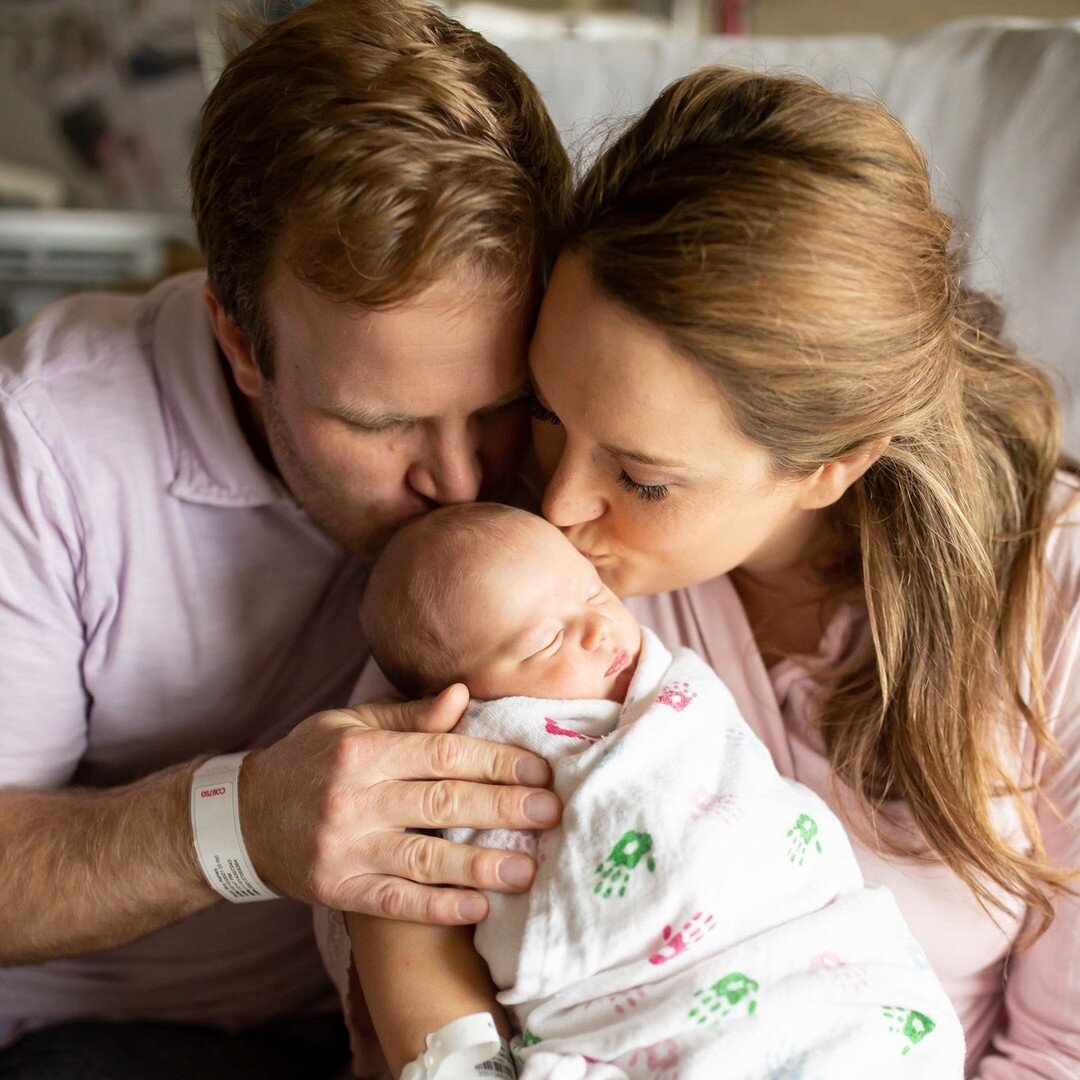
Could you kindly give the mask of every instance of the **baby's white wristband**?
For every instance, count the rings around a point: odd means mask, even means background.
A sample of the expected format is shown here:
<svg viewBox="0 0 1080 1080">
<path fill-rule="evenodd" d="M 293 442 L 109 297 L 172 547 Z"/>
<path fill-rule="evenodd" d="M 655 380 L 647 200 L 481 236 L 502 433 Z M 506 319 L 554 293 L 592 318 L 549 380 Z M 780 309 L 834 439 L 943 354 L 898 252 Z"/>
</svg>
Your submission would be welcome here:
<svg viewBox="0 0 1080 1080">
<path fill-rule="evenodd" d="M 198 768 L 193 777 L 191 792 L 191 817 L 195 850 L 201 870 L 210 886 L 225 899 L 235 903 L 242 903 L 280 898 L 258 876 L 250 860 L 241 832 L 238 801 L 239 771 L 246 752 L 214 757 Z"/>
<path fill-rule="evenodd" d="M 501 1039 L 490 1013 L 484 1012 L 461 1017 L 426 1037 L 427 1050 L 405 1067 L 399 1080 L 507 1080 L 516 1080 L 516 1072 L 507 1042 Z"/>
</svg>

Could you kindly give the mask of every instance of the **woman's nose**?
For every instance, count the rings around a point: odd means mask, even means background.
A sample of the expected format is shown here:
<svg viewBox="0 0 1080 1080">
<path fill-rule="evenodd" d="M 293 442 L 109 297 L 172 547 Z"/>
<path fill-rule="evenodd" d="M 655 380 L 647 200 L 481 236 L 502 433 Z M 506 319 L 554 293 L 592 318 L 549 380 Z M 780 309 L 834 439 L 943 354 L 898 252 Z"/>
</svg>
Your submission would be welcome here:
<svg viewBox="0 0 1080 1080">
<path fill-rule="evenodd" d="M 542 501 L 541 512 L 548 521 L 560 528 L 567 528 L 593 520 L 601 516 L 603 512 L 603 500 L 595 489 L 583 464 L 579 465 L 565 447 L 548 481 Z"/>
</svg>

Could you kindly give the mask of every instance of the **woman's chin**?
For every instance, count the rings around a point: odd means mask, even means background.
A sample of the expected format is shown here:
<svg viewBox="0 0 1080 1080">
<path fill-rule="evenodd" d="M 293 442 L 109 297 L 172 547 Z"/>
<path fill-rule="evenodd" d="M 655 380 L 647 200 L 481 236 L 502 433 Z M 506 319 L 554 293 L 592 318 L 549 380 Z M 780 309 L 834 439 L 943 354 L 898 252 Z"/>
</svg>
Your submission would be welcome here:
<svg viewBox="0 0 1080 1080">
<path fill-rule="evenodd" d="M 601 579 L 618 597 L 623 598 L 660 592 L 668 591 L 662 584 L 656 587 L 652 585 L 650 579 L 652 575 L 644 574 L 637 568 L 627 567 L 616 562 L 612 562 L 602 566 L 597 566 L 597 571 Z"/>
<path fill-rule="evenodd" d="M 671 574 L 671 568 L 666 566 L 646 567 L 628 567 L 613 563 L 602 568 L 597 566 L 598 573 L 606 585 L 618 596 L 623 599 L 638 596 L 656 595 L 694 586 L 705 579 L 684 575 Z M 726 571 L 718 571 L 717 576 Z"/>
</svg>

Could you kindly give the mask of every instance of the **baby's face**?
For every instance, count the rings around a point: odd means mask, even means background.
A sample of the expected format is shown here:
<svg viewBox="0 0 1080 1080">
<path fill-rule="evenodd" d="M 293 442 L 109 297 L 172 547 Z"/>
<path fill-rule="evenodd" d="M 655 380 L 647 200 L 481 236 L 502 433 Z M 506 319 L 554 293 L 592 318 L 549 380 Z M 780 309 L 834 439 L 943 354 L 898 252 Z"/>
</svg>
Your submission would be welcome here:
<svg viewBox="0 0 1080 1080">
<path fill-rule="evenodd" d="M 488 553 L 480 566 L 464 574 L 460 586 L 454 590 L 455 626 L 449 629 L 467 657 L 465 681 L 473 697 L 486 700 L 516 695 L 560 699 L 625 699 L 641 647 L 641 630 L 630 611 L 601 581 L 594 567 L 556 528 L 540 518 L 523 519 L 507 543 Z"/>
</svg>

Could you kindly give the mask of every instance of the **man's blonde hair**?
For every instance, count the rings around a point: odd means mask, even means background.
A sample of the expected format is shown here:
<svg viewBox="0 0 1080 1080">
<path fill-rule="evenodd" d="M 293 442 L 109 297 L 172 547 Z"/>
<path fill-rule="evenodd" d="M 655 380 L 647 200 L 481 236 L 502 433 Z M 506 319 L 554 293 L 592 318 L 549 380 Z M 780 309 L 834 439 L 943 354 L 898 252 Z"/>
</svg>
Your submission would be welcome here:
<svg viewBox="0 0 1080 1080">
<path fill-rule="evenodd" d="M 206 101 L 190 170 L 193 214 L 212 289 L 228 316 L 247 334 L 264 375 L 272 376 L 272 344 L 261 300 L 268 272 L 279 261 L 307 285 L 337 300 L 370 308 L 393 307 L 412 298 L 462 264 L 481 265 L 493 282 L 514 295 L 538 288 L 550 259 L 552 238 L 565 201 L 570 172 L 565 151 L 535 87 L 506 54 L 434 7 L 410 0 L 317 0 L 277 23 L 248 18 L 241 25 L 252 42 L 234 56 Z"/>
</svg>

